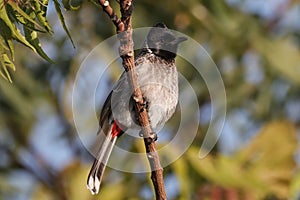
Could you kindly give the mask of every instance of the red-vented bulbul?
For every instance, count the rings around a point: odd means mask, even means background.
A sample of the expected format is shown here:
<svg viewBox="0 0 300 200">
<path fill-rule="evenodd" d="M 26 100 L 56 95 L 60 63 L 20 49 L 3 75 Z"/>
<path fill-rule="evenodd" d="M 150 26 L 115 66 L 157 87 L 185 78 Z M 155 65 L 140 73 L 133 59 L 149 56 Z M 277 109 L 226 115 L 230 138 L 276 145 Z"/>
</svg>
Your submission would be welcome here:
<svg viewBox="0 0 300 200">
<path fill-rule="evenodd" d="M 175 60 L 178 44 L 186 40 L 186 37 L 178 37 L 173 33 L 162 23 L 157 23 L 149 32 L 147 36 L 141 52 L 137 57 L 135 61 L 135 68 L 138 83 L 146 102 L 145 108 L 147 109 L 151 127 L 154 131 L 168 121 L 175 111 L 178 100 L 178 74 L 175 64 Z M 98 194 L 101 181 L 107 162 L 117 138 L 123 134 L 129 128 L 138 127 L 135 117 L 135 112 L 131 98 L 132 90 L 129 85 L 126 72 L 124 72 L 107 98 L 102 109 L 100 119 L 100 130 L 105 134 L 100 134 L 101 140 L 101 145 L 87 179 L 87 188 L 94 194 Z"/>
</svg>

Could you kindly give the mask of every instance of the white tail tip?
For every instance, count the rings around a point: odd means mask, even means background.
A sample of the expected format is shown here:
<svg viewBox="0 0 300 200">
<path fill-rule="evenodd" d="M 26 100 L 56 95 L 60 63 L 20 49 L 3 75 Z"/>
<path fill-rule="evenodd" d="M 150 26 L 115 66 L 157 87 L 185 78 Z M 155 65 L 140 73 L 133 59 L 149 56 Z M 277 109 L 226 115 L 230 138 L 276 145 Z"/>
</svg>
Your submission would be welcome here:
<svg viewBox="0 0 300 200">
<path fill-rule="evenodd" d="M 94 177 L 89 177 L 89 180 L 87 185 L 87 189 L 89 189 L 91 191 L 92 195 L 98 194 L 100 186 L 100 181 L 96 176 L 94 180 Z"/>
</svg>

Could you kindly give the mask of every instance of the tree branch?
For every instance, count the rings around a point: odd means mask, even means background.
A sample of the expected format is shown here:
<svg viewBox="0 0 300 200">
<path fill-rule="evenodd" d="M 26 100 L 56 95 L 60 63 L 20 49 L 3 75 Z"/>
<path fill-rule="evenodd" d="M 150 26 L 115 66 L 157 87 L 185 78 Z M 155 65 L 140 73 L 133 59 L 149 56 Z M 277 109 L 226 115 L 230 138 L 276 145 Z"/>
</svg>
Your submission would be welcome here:
<svg viewBox="0 0 300 200">
<path fill-rule="evenodd" d="M 150 125 L 147 109 L 144 109 L 144 99 L 143 97 L 137 81 L 137 76 L 135 72 L 135 67 L 133 46 L 132 33 L 132 22 L 133 0 L 120 0 L 121 21 L 110 6 L 109 1 L 105 0 L 98 0 L 104 10 L 108 15 L 116 27 L 120 43 L 119 52 L 122 59 L 122 64 L 128 76 L 129 83 L 133 89 L 133 95 L 132 97 L 135 103 L 135 107 L 139 122 L 142 127 L 142 131 L 144 138 L 144 142 L 148 160 L 152 171 L 151 178 L 155 190 L 156 200 L 163 200 L 167 199 L 165 190 L 164 185 L 163 173 L 163 169 L 160 164 L 159 158 L 156 150 L 156 146 L 155 142 L 151 139 L 151 135 L 153 132 Z"/>
<path fill-rule="evenodd" d="M 99 2 L 105 12 L 110 18 L 111 20 L 114 24 L 116 26 L 117 30 L 118 33 L 124 31 L 124 24 L 118 17 L 115 13 L 108 0 L 99 0 Z"/>
</svg>

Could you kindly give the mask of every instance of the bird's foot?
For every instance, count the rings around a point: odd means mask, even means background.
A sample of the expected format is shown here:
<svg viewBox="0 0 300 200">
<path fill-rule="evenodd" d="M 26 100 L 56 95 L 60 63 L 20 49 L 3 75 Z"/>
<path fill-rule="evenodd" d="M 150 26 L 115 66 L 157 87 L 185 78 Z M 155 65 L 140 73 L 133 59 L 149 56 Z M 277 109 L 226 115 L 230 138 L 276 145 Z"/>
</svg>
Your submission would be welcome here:
<svg viewBox="0 0 300 200">
<path fill-rule="evenodd" d="M 153 142 L 157 141 L 158 137 L 156 133 L 155 132 L 151 132 L 153 133 L 150 133 L 150 137 L 148 137 L 152 139 L 152 143 Z"/>
<path fill-rule="evenodd" d="M 156 133 L 152 132 L 149 137 L 145 138 L 146 142 L 149 144 L 153 143 L 153 142 L 157 141 L 158 138 Z"/>
<path fill-rule="evenodd" d="M 150 133 L 150 136 L 146 138 L 145 137 L 142 130 L 141 132 L 140 130 L 139 135 L 139 136 L 144 138 L 147 142 L 149 144 L 154 142 L 157 141 L 158 137 L 156 133 L 154 132 Z"/>
<path fill-rule="evenodd" d="M 143 112 L 146 108 L 147 112 L 149 108 L 149 103 L 145 97 L 143 97 L 143 103 L 141 103 L 142 108 L 141 108 L 140 112 Z"/>
</svg>

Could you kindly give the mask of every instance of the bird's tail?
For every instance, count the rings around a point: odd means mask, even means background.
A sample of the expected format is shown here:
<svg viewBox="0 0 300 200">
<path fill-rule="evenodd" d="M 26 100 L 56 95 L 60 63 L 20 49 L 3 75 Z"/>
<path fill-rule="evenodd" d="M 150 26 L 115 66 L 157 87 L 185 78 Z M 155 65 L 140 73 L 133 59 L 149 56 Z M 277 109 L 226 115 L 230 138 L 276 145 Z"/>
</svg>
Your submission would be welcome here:
<svg viewBox="0 0 300 200">
<path fill-rule="evenodd" d="M 87 187 L 91 192 L 93 195 L 98 193 L 100 188 L 101 181 L 106 167 L 108 160 L 116 141 L 118 135 L 122 132 L 117 125 L 114 121 L 110 128 L 109 133 L 110 134 L 104 135 L 103 134 L 104 138 L 102 144 L 99 149 L 97 153 L 96 157 L 89 173 L 87 181 Z"/>
</svg>

